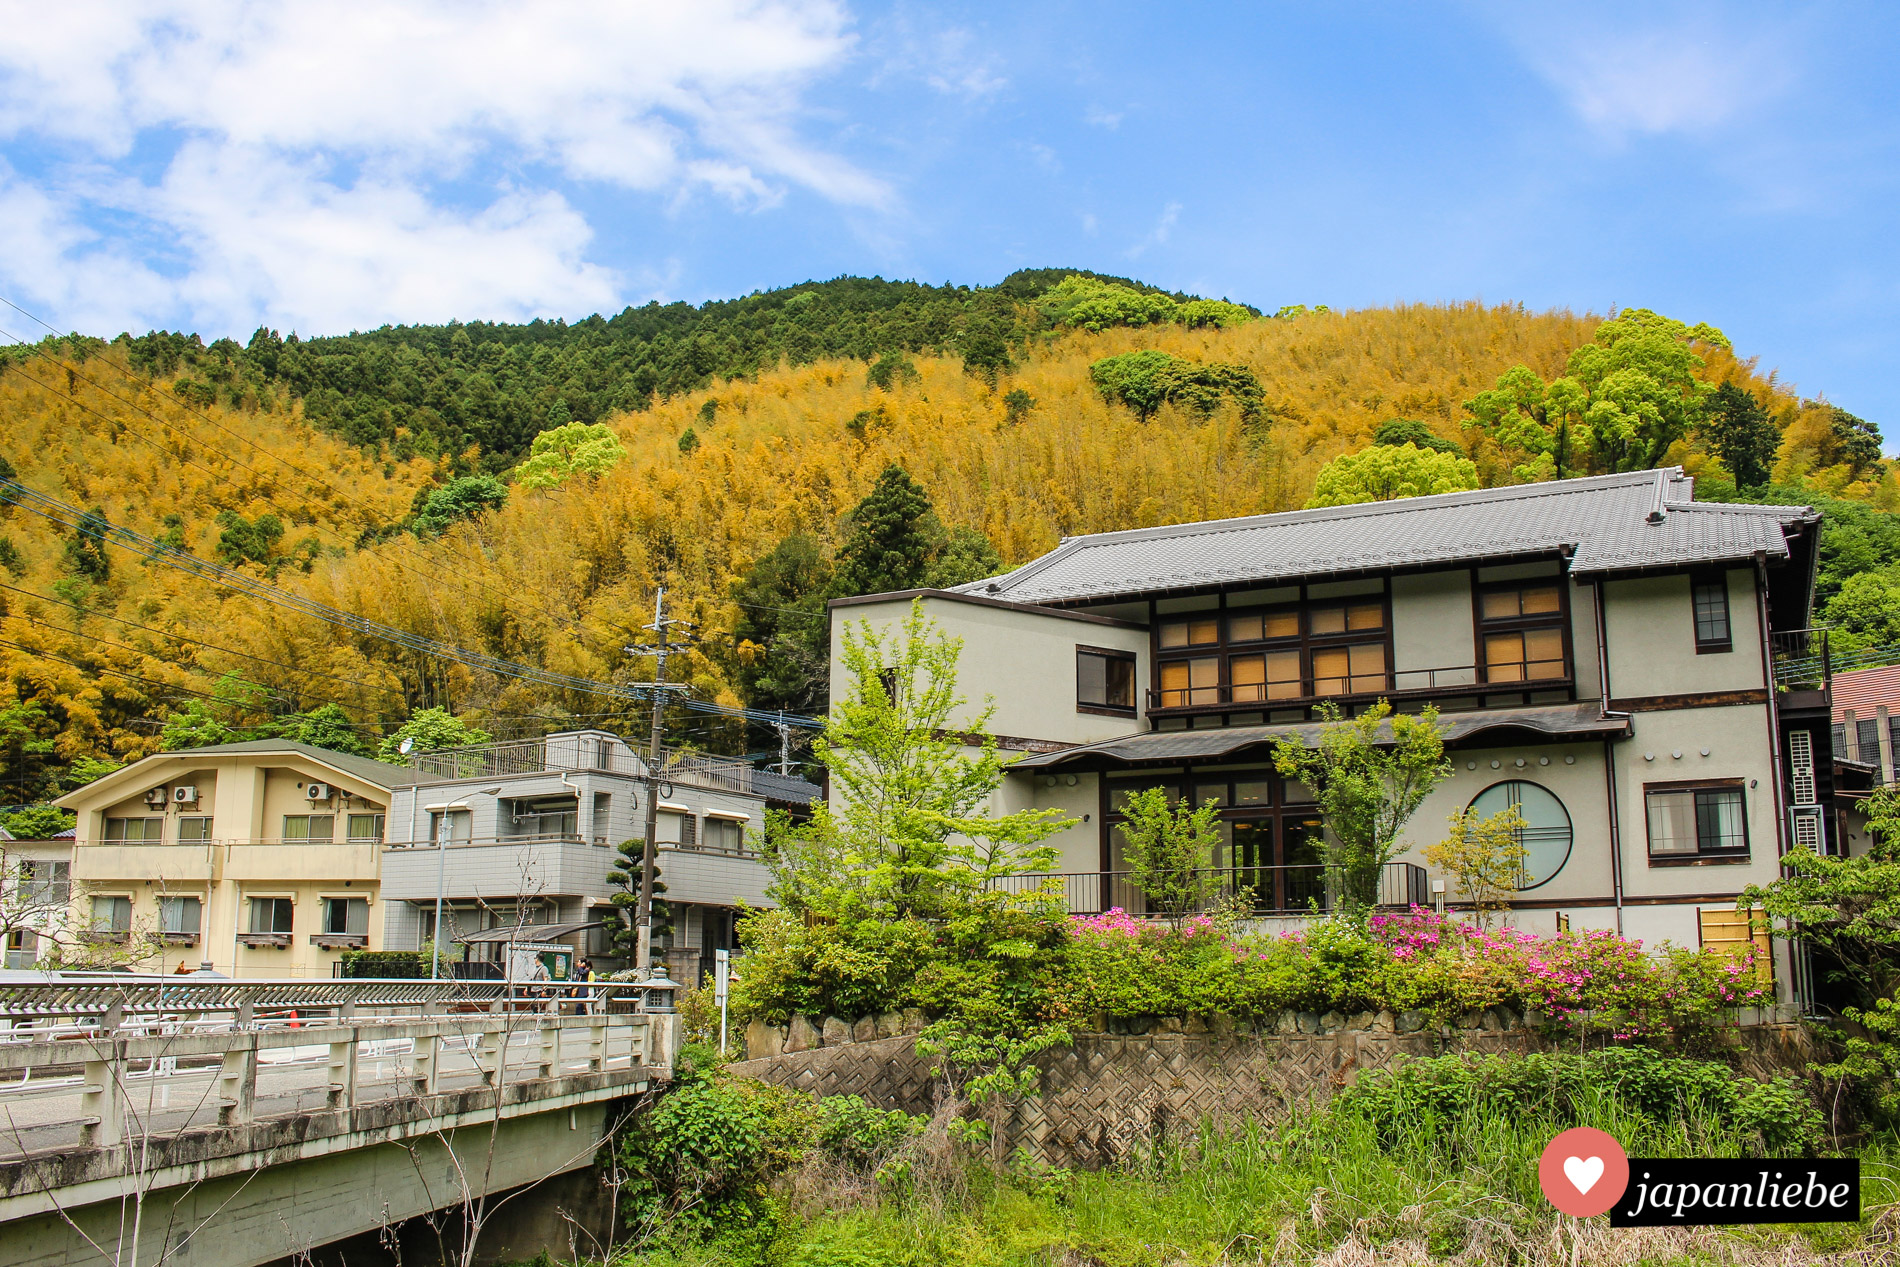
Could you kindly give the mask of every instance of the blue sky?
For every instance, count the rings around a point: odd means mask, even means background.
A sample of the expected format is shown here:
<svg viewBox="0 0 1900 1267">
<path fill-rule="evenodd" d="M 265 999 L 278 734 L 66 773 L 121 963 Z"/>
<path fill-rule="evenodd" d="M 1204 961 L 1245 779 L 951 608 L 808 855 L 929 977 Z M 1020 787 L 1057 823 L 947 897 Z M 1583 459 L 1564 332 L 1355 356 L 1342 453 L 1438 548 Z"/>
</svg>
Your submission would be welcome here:
<svg viewBox="0 0 1900 1267">
<path fill-rule="evenodd" d="M 0 6 L 12 11 L 0 66 L 0 291 L 60 326 L 104 333 L 156 325 L 244 337 L 259 323 L 320 334 L 398 321 L 581 315 L 654 298 L 698 301 L 845 272 L 982 284 L 1021 266 L 1075 265 L 1252 303 L 1348 306 L 1471 298 L 1586 310 L 1639 305 L 1724 328 L 1742 354 L 1900 435 L 1900 394 L 1886 361 L 1900 331 L 1900 253 L 1895 248 L 1900 10 L 1878 5 L 1128 4 L 923 5 L 713 1 L 640 6 L 583 0 L 528 6 L 439 0 L 263 6 L 213 0 L 149 0 L 137 5 Z"/>
</svg>

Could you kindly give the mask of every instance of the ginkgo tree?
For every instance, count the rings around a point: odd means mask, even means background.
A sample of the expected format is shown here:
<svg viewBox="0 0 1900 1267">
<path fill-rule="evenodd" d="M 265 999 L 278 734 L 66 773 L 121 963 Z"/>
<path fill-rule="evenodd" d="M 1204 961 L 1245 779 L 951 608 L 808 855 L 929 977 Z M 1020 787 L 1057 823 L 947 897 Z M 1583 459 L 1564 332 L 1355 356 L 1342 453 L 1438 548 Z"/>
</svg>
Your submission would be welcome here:
<svg viewBox="0 0 1900 1267">
<path fill-rule="evenodd" d="M 1563 375 L 1547 383 L 1521 363 L 1499 377 L 1494 387 L 1464 402 L 1478 429 L 1495 444 L 1518 482 L 1642 469 L 1658 465 L 1670 447 L 1698 424 L 1715 385 L 1697 378 L 1706 361 L 1696 348 L 1730 348 L 1722 332 L 1704 323 L 1692 326 L 1645 309 L 1632 309 L 1598 325 L 1592 341 L 1571 352 Z"/>
</svg>

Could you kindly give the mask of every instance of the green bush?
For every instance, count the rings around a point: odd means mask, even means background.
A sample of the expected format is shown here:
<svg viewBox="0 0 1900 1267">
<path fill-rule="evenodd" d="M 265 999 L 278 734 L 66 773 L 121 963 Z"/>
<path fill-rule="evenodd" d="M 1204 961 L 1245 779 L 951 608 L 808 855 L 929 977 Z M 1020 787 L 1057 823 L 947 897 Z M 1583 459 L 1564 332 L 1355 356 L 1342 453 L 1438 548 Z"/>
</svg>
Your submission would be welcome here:
<svg viewBox="0 0 1900 1267">
<path fill-rule="evenodd" d="M 428 977 L 430 968 L 429 959 L 418 951 L 369 951 L 345 951 L 341 957 L 343 976 L 351 978 L 398 978 L 411 979 Z"/>
<path fill-rule="evenodd" d="M 814 1144 L 825 1155 L 859 1169 L 872 1168 L 892 1151 L 921 1133 L 927 1119 L 897 1110 L 881 1110 L 868 1104 L 858 1095 L 827 1097 L 817 1102 Z"/>
<path fill-rule="evenodd" d="M 691 1239 L 773 1234 L 780 1212 L 769 1188 L 774 1177 L 801 1160 L 814 1128 L 812 1101 L 797 1093 L 742 1080 L 697 1075 L 661 1098 L 622 1139 L 619 1152 L 627 1178 L 621 1193 L 629 1228 L 643 1240 L 681 1236 Z"/>
<path fill-rule="evenodd" d="M 1499 1114 L 1525 1125 L 1540 1124 L 1555 1132 L 1584 1122 L 1588 1108 L 1605 1095 L 1661 1127 L 1681 1123 L 1730 1133 L 1755 1156 L 1787 1156 L 1811 1153 L 1822 1144 L 1822 1117 L 1811 1098 L 1791 1080 L 1760 1081 L 1738 1073 L 1720 1062 L 1664 1056 L 1644 1048 L 1612 1048 L 1585 1053 L 1544 1053 L 1519 1056 L 1455 1056 L 1401 1061 L 1391 1070 L 1368 1070 L 1334 1097 L 1330 1111 L 1336 1118 L 1364 1121 L 1378 1130 L 1382 1139 L 1396 1140 L 1430 1122 L 1444 1122 L 1479 1113 Z"/>
</svg>

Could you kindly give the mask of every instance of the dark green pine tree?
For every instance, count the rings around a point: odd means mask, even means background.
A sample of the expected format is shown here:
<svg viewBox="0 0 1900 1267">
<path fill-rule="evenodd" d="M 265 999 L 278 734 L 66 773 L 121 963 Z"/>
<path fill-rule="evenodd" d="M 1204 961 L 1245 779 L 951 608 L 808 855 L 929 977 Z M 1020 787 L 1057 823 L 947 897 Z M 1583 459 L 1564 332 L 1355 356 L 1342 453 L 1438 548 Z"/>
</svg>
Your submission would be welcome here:
<svg viewBox="0 0 1900 1267">
<path fill-rule="evenodd" d="M 106 535 L 110 526 L 102 507 L 95 507 L 81 518 L 64 550 L 64 564 L 68 573 L 102 585 L 110 579 L 110 562 L 106 548 Z"/>
<path fill-rule="evenodd" d="M 824 604 L 833 582 L 833 568 L 816 539 L 793 533 L 757 562 L 732 586 L 731 595 L 741 610 L 734 629 L 735 640 L 750 643 L 755 649 L 738 664 L 738 682 L 748 704 L 753 708 L 801 713 L 822 713 L 826 697 L 829 628 Z"/>
<path fill-rule="evenodd" d="M 618 925 L 611 930 L 613 953 L 631 963 L 636 958 L 638 946 L 637 916 L 643 863 L 644 839 L 631 837 L 616 847 L 617 857 L 606 878 L 613 891 L 609 900 L 621 916 Z M 661 899 L 666 890 L 656 856 L 653 889 L 652 924 L 652 943 L 657 952 L 672 931 L 670 905 Z"/>
<path fill-rule="evenodd" d="M 1704 437 L 1719 454 L 1740 488 L 1756 488 L 1767 484 L 1782 436 L 1765 409 L 1753 393 L 1733 383 L 1723 383 L 1709 399 L 1700 429 Z"/>
<path fill-rule="evenodd" d="M 842 597 L 922 588 L 941 535 L 928 494 L 903 468 L 893 463 L 881 473 L 872 491 L 845 517 L 849 535 L 837 553 L 832 594 Z"/>
</svg>

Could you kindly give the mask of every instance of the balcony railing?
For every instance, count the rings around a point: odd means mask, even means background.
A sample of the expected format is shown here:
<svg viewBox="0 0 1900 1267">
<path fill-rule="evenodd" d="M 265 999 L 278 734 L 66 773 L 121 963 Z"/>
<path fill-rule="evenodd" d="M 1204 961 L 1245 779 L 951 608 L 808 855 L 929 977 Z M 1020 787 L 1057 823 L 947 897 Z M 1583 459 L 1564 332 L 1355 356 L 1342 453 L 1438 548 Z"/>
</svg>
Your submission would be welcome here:
<svg viewBox="0 0 1900 1267">
<path fill-rule="evenodd" d="M 414 755 L 410 763 L 420 776 L 443 779 L 481 779 L 555 772 L 594 772 L 632 778 L 645 778 L 648 772 L 645 754 L 593 736 L 564 736 L 556 740 L 532 739 L 444 749 Z M 676 749 L 661 749 L 658 773 L 663 782 L 753 794 L 752 767 L 736 759 Z"/>
<path fill-rule="evenodd" d="M 1321 864 L 1218 868 L 1188 873 L 1206 880 L 1212 899 L 1219 902 L 1245 892 L 1256 915 L 1296 915 L 1330 911 L 1338 905 L 1336 883 Z M 1071 914 L 1097 914 L 1116 908 L 1138 916 L 1163 914 L 1133 882 L 1129 871 L 1013 875 L 995 886 L 1003 892 L 1028 893 L 1043 890 L 1059 892 Z M 1431 903 L 1426 869 L 1412 863 L 1388 863 L 1381 869 L 1377 906 L 1400 909 Z"/>
<path fill-rule="evenodd" d="M 1818 689 L 1827 686 L 1833 675 L 1860 669 L 1900 664 L 1900 646 L 1889 644 L 1844 649 L 1833 636 L 1835 632 L 1826 627 L 1771 632 L 1770 639 L 1775 685 L 1791 689 Z"/>
<path fill-rule="evenodd" d="M 1302 707 L 1329 699 L 1412 698 L 1453 692 L 1464 695 L 1486 692 L 1563 689 L 1571 683 L 1568 665 L 1560 660 L 1536 660 L 1489 666 L 1489 681 L 1481 681 L 1478 665 L 1450 666 L 1314 679 L 1309 690 L 1303 681 L 1208 685 L 1179 688 L 1151 688 L 1146 692 L 1148 713 L 1203 708 L 1244 707 Z"/>
</svg>

